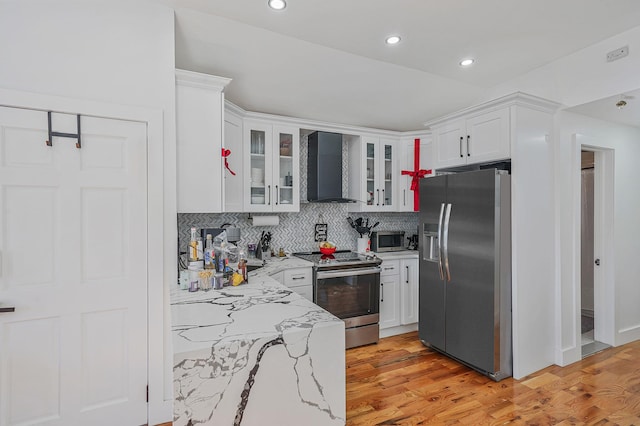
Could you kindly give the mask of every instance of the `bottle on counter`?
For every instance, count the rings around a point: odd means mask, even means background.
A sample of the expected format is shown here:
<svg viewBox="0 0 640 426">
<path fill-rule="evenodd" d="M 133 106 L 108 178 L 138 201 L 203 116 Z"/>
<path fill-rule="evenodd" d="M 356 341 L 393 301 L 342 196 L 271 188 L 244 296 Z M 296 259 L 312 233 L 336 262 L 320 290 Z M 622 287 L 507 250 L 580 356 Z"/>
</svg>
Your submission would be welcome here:
<svg viewBox="0 0 640 426">
<path fill-rule="evenodd" d="M 204 269 L 215 269 L 215 252 L 214 252 L 212 236 L 211 234 L 206 234 L 206 242 L 204 252 Z"/>
<path fill-rule="evenodd" d="M 189 253 L 189 261 L 192 262 L 196 262 L 198 261 L 197 250 L 197 230 L 194 226 L 190 229 L 191 235 L 190 234 Z"/>
<path fill-rule="evenodd" d="M 247 282 L 248 277 L 247 276 L 247 261 L 245 253 L 241 250 L 239 253 L 238 272 L 238 273 L 242 275 L 243 279 L 243 282 Z"/>
</svg>

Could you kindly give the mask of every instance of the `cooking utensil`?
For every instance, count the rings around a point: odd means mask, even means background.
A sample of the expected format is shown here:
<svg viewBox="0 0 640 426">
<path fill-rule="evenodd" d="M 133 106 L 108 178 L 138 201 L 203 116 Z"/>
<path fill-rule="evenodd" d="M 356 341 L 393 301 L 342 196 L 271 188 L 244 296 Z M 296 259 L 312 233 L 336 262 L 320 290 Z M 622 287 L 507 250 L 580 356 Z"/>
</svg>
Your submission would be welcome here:
<svg viewBox="0 0 640 426">
<path fill-rule="evenodd" d="M 351 227 L 355 229 L 355 225 L 353 219 L 351 217 L 347 217 L 347 220 Z"/>
</svg>

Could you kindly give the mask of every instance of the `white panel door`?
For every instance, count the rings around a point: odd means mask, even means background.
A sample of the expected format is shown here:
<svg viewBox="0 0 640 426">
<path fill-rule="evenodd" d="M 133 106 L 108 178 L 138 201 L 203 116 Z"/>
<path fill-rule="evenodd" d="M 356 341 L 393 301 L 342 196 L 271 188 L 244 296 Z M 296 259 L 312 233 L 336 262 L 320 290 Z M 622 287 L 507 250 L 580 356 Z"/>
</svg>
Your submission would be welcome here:
<svg viewBox="0 0 640 426">
<path fill-rule="evenodd" d="M 147 382 L 147 337 L 146 124 L 82 116 L 82 147 L 78 150 L 75 139 L 53 137 L 53 146 L 47 146 L 47 112 L 0 107 L 0 307 L 15 306 L 15 313 L 0 313 L 0 426 L 19 425 L 59 425 L 144 424 L 147 420 L 146 386 Z M 76 116 L 53 113 L 53 131 L 76 133 Z"/>
<path fill-rule="evenodd" d="M 402 325 L 417 323 L 418 321 L 419 299 L 418 290 L 419 284 L 418 259 L 402 259 L 400 263 L 400 268 L 401 280 L 400 284 L 401 312 L 401 323 Z"/>
</svg>

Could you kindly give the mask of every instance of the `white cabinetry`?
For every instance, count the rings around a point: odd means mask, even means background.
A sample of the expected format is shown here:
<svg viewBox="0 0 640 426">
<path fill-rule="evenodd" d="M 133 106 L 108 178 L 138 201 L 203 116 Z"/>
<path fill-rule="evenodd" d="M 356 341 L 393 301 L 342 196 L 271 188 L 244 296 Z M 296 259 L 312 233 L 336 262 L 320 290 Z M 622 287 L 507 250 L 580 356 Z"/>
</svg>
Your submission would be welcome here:
<svg viewBox="0 0 640 426">
<path fill-rule="evenodd" d="M 294 268 L 285 270 L 271 276 L 279 282 L 304 297 L 309 301 L 313 301 L 313 276 L 312 267 L 307 268 Z"/>
<path fill-rule="evenodd" d="M 400 325 L 400 310 L 399 279 L 399 260 L 384 260 L 381 266 L 380 283 L 380 307 L 379 326 L 381 330 L 387 328 Z"/>
<path fill-rule="evenodd" d="M 400 260 L 400 290 L 401 316 L 400 321 L 402 325 L 412 324 L 418 322 L 418 308 L 419 304 L 418 289 L 419 274 L 418 273 L 418 258 L 406 258 Z"/>
<path fill-rule="evenodd" d="M 223 135 L 224 87 L 232 80 L 183 70 L 176 70 L 177 189 L 177 207 L 179 213 L 214 213 L 223 211 L 224 190 L 223 179 L 223 160 L 221 154 Z"/>
<path fill-rule="evenodd" d="M 348 207 L 350 211 L 396 211 L 396 191 L 399 174 L 398 163 L 399 140 L 364 135 L 360 137 L 349 140 L 349 198 L 360 201 Z"/>
<path fill-rule="evenodd" d="M 486 162 L 510 158 L 510 112 L 507 106 L 487 112 L 476 112 L 464 117 L 460 117 L 430 125 L 433 131 L 435 160 L 435 168 L 441 168 Z"/>
<path fill-rule="evenodd" d="M 403 251 L 403 252 L 381 253 L 377 255 L 383 260 L 381 265 L 380 290 L 380 337 L 386 337 L 417 330 L 419 297 L 418 298 L 419 278 L 417 251 Z"/>
<path fill-rule="evenodd" d="M 224 199 L 225 203 L 224 208 L 224 212 L 244 212 L 243 184 L 244 170 L 243 128 L 243 121 L 242 117 L 230 103 L 225 106 L 224 121 L 224 138 L 223 147 L 230 151 L 227 161 L 230 169 L 236 174 L 234 175 L 229 172 L 224 172 Z"/>
<path fill-rule="evenodd" d="M 299 128 L 274 124 L 266 122 L 246 120 L 244 124 L 244 173 L 244 210 L 251 212 L 292 212 L 299 211 Z"/>
<path fill-rule="evenodd" d="M 412 180 L 412 176 L 408 175 L 403 175 L 400 173 L 404 170 L 414 171 L 415 167 L 414 148 L 416 138 L 420 139 L 420 153 L 419 168 L 426 170 L 433 169 L 434 162 L 432 144 L 430 135 L 405 138 L 401 140 L 400 166 L 397 173 L 399 183 L 398 188 L 398 200 L 396 212 L 414 211 L 414 193 L 411 189 Z M 426 175 L 428 177 L 434 175 Z"/>
</svg>

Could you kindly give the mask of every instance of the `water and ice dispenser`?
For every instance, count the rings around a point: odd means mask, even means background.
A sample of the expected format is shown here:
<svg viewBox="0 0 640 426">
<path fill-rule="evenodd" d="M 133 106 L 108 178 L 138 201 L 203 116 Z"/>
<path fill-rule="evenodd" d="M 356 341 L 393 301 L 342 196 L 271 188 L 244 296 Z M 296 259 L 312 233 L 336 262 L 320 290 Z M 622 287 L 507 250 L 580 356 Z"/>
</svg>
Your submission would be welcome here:
<svg viewBox="0 0 640 426">
<path fill-rule="evenodd" d="M 439 241 L 438 224 L 424 223 L 423 226 L 422 238 L 423 256 L 423 260 L 435 262 L 438 262 L 439 258 Z"/>
</svg>

